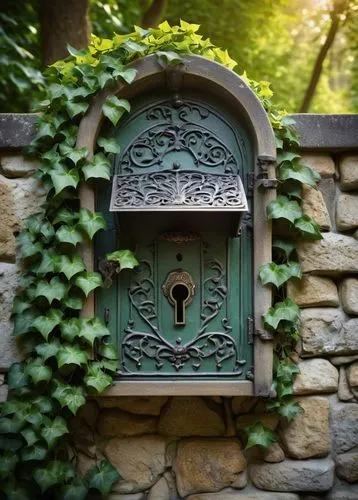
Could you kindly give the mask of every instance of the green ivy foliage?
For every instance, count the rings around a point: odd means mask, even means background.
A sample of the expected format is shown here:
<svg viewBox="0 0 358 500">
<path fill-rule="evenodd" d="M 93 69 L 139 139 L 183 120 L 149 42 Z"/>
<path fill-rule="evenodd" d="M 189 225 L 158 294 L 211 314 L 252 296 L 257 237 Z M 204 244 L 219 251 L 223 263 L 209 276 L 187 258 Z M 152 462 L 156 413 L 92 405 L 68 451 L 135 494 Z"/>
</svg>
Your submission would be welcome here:
<svg viewBox="0 0 358 500">
<path fill-rule="evenodd" d="M 98 150 L 92 159 L 85 148 L 76 148 L 76 139 L 80 120 L 98 91 L 123 83 L 131 85 L 137 73 L 127 64 L 149 54 L 155 54 L 164 65 L 178 64 L 184 55 L 197 54 L 216 61 L 231 69 L 236 65 L 228 54 L 197 34 L 199 26 L 182 21 L 180 25 L 171 27 L 166 21 L 154 29 L 146 30 L 136 27 L 134 33 L 103 39 L 93 35 L 89 47 L 81 52 L 69 47 L 70 56 L 48 68 L 45 73 L 47 97 L 41 104 L 42 116 L 29 152 L 42 161 L 36 175 L 47 191 L 46 200 L 40 212 L 27 219 L 25 229 L 19 236 L 23 268 L 21 283 L 13 308 L 14 334 L 21 340 L 26 360 L 12 365 L 7 377 L 9 396 L 1 411 L 0 424 L 0 487 L 10 499 L 56 498 L 81 500 L 93 489 L 106 496 L 120 476 L 110 463 L 102 460 L 82 478 L 76 467 L 76 454 L 71 448 L 69 437 L 69 422 L 85 403 L 87 395 L 102 392 L 110 386 L 118 366 L 117 348 L 110 342 L 110 332 L 99 318 L 79 318 L 79 313 L 88 295 L 104 284 L 100 273 L 88 271 L 79 253 L 79 245 L 89 241 L 106 226 L 103 215 L 79 207 L 79 187 L 85 183 L 106 182 L 110 179 L 111 155 L 119 153 L 119 146 L 111 139 L 98 137 Z M 298 144 L 292 123 L 271 102 L 272 93 L 267 82 L 248 81 L 267 111 L 276 134 L 280 158 L 277 175 L 280 180 L 280 196 L 268 206 L 268 216 L 274 219 L 285 219 L 299 236 L 319 237 L 318 227 L 303 213 L 300 202 L 300 186 L 306 182 L 313 187 L 316 176 L 310 167 L 300 167 L 299 156 L 293 152 Z M 266 327 L 286 336 L 276 356 L 274 371 L 274 387 L 277 397 L 270 404 L 270 408 L 289 420 L 302 410 L 291 399 L 293 377 L 298 368 L 290 358 L 298 332 L 299 310 L 291 299 L 287 298 L 275 304 L 264 316 Z M 288 279 L 301 277 L 300 265 L 294 258 L 294 239 L 274 243 L 283 260 L 263 265 L 259 273 L 264 284 L 282 290 Z M 131 110 L 127 100 L 112 96 L 105 101 L 103 113 L 113 127 Z M 249 430 L 249 446 L 257 445 L 268 446 L 277 438 L 259 423 Z M 120 250 L 108 255 L 119 268 L 132 268 L 138 264 L 130 250 Z M 287 183 L 295 183 L 295 189 L 286 189 Z"/>
</svg>

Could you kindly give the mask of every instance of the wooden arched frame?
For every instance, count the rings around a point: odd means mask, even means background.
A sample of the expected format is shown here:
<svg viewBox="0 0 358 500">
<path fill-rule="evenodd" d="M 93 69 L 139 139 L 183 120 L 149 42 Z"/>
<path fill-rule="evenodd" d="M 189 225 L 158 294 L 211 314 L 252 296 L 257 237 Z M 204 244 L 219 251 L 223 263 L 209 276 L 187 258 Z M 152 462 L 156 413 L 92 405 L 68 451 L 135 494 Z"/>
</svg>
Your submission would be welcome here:
<svg viewBox="0 0 358 500">
<path fill-rule="evenodd" d="M 255 169 L 253 181 L 253 205 L 254 273 L 254 322 L 252 330 L 254 338 L 254 381 L 238 381 L 214 380 L 200 381 L 146 381 L 136 380 L 116 382 L 105 395 L 245 395 L 268 396 L 271 387 L 273 354 L 272 341 L 262 325 L 262 316 L 271 305 L 272 293 L 270 288 L 261 286 L 258 276 L 259 265 L 272 261 L 272 237 L 271 222 L 266 217 L 266 207 L 277 195 L 272 181 L 275 177 L 276 149 L 274 134 L 266 113 L 256 95 L 238 75 L 219 64 L 199 56 L 186 56 L 180 71 L 182 80 L 182 87 L 198 88 L 215 94 L 229 106 L 238 119 L 248 129 L 254 148 Z M 104 117 L 102 110 L 103 105 L 108 96 L 116 95 L 129 100 L 152 89 L 167 86 L 168 71 L 159 64 L 155 54 L 139 60 L 131 66 L 137 70 L 137 76 L 131 85 L 121 84 L 115 89 L 106 89 L 97 94 L 80 124 L 76 145 L 78 148 L 85 147 L 89 150 L 89 159 L 93 156 L 96 146 L 96 140 L 101 128 Z M 84 184 L 80 191 L 81 206 L 95 211 L 95 196 L 90 186 Z M 93 270 L 94 258 L 93 245 L 87 245 L 81 250 L 88 270 Z M 89 318 L 95 314 L 94 301 L 94 294 L 90 294 L 81 314 Z"/>
</svg>

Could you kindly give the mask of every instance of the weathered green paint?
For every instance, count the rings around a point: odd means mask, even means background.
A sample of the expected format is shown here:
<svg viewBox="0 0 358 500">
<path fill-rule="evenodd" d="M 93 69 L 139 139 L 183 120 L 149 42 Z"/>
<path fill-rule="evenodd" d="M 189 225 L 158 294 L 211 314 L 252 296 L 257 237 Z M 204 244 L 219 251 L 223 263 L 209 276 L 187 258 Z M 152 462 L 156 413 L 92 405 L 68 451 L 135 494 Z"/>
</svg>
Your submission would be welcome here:
<svg viewBox="0 0 358 500">
<path fill-rule="evenodd" d="M 120 248 L 132 248 L 141 262 L 141 266 L 133 271 L 123 270 L 109 290 L 101 289 L 96 295 L 96 310 L 100 317 L 105 317 L 105 309 L 109 310 L 108 326 L 121 351 L 121 375 L 131 377 L 220 377 L 244 379 L 252 364 L 252 346 L 248 344 L 247 318 L 253 314 L 252 230 L 249 216 L 245 217 L 240 236 L 230 237 L 222 214 L 203 213 L 199 215 L 174 213 L 151 213 L 121 214 L 118 222 L 109 209 L 111 186 L 98 186 L 96 197 L 97 209 L 106 214 L 108 228 L 95 241 L 97 259 L 103 258 L 105 254 Z M 115 133 L 121 146 L 121 154 L 114 159 L 114 173 L 145 173 L 167 169 L 177 162 L 178 168 L 209 173 L 240 173 L 247 194 L 247 173 L 253 170 L 253 154 L 248 134 L 226 108 L 211 98 L 193 92 L 182 95 L 185 105 L 178 108 L 172 107 L 169 97 L 162 94 L 134 103 L 131 114 Z M 174 326 L 174 309 L 165 295 L 162 286 L 170 272 L 181 268 L 190 274 L 195 283 L 195 293 L 191 304 L 186 307 L 186 326 Z M 173 241 L 173 234 L 163 238 L 162 233 L 186 233 L 187 241 L 179 243 Z M 226 154 L 228 150 L 234 159 L 215 163 L 220 154 Z M 163 152 L 174 135 L 178 140 L 167 154 Z M 212 142 L 204 147 L 204 140 L 198 143 L 199 137 Z M 222 305 L 215 315 L 215 302 Z M 156 134 L 159 129 L 166 129 L 165 134 Z M 207 152 L 214 143 L 217 150 Z M 143 149 L 132 148 L 135 142 Z M 225 152 L 220 152 L 219 139 Z M 151 147 L 156 140 L 156 148 Z"/>
</svg>

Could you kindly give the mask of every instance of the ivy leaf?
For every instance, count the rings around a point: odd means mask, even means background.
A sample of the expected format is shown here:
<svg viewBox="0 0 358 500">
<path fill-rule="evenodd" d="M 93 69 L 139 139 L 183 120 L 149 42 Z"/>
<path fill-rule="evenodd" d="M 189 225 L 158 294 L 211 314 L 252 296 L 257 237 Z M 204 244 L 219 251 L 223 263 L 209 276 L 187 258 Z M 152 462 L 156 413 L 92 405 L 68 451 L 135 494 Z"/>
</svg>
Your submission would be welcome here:
<svg viewBox="0 0 358 500">
<path fill-rule="evenodd" d="M 62 143 L 59 147 L 62 155 L 71 160 L 75 165 L 80 161 L 88 156 L 89 150 L 85 147 L 83 147 L 79 149 L 74 148 L 66 143 Z"/>
<path fill-rule="evenodd" d="M 302 184 L 296 180 L 290 179 L 281 184 L 281 192 L 284 192 L 286 196 L 290 199 L 293 199 L 301 201 L 302 199 Z"/>
<path fill-rule="evenodd" d="M 47 464 L 45 468 L 40 468 L 34 471 L 34 477 L 37 483 L 40 487 L 43 493 L 52 486 L 58 484 L 63 484 L 75 476 L 75 472 L 73 466 L 67 462 L 63 462 L 59 460 L 53 460 Z"/>
<path fill-rule="evenodd" d="M 248 440 L 245 450 L 257 445 L 261 446 L 268 450 L 272 444 L 278 440 L 276 433 L 259 422 L 257 422 L 245 428 L 245 430 L 248 436 Z"/>
<path fill-rule="evenodd" d="M 59 300 L 63 299 L 65 295 L 67 290 L 67 286 L 62 282 L 58 276 L 54 276 L 49 283 L 48 281 L 42 280 L 37 284 L 35 295 L 37 297 L 45 297 L 50 305 L 55 300 Z"/>
<path fill-rule="evenodd" d="M 280 153 L 277 158 L 277 162 L 279 166 L 280 165 L 285 162 L 291 163 L 292 162 L 297 159 L 301 159 L 301 155 L 295 152 L 285 150 L 285 151 L 280 152 Z"/>
<path fill-rule="evenodd" d="M 317 188 L 317 182 L 320 178 L 319 174 L 310 167 L 299 164 L 295 164 L 293 165 L 290 164 L 281 166 L 278 170 L 279 178 L 281 181 L 285 181 L 291 179 L 295 180 L 303 184 L 309 185 L 314 188 Z"/>
<path fill-rule="evenodd" d="M 1 455 L 0 464 L 0 478 L 4 479 L 8 477 L 13 475 L 16 466 L 19 461 L 19 460 L 18 456 L 10 451 L 6 451 Z"/>
<path fill-rule="evenodd" d="M 86 162 L 82 169 L 84 176 L 86 181 L 93 178 L 97 179 L 99 178 L 107 180 L 110 180 L 110 172 L 111 164 L 109 160 L 105 157 L 103 153 L 98 153 L 93 158 L 92 162 Z"/>
<path fill-rule="evenodd" d="M 31 307 L 31 303 L 26 299 L 18 295 L 19 296 L 15 296 L 13 303 L 13 307 L 12 312 L 14 314 L 22 314 L 25 310 L 30 308 Z"/>
<path fill-rule="evenodd" d="M 278 409 L 278 413 L 283 417 L 287 419 L 288 423 L 294 420 L 298 415 L 304 412 L 303 408 L 300 406 L 298 402 L 290 401 L 285 401 L 283 402 L 282 402 Z"/>
<path fill-rule="evenodd" d="M 74 212 L 73 212 L 68 209 L 65 208 L 61 208 L 56 214 L 56 216 L 53 221 L 53 225 L 55 225 L 62 222 L 68 225 L 70 225 L 76 220 L 77 222 L 78 214 Z"/>
<path fill-rule="evenodd" d="M 91 319 L 81 319 L 81 326 L 80 337 L 84 339 L 87 343 L 93 347 L 95 340 L 105 337 L 110 335 L 110 333 L 103 322 L 99 318 L 95 317 Z"/>
<path fill-rule="evenodd" d="M 78 230 L 76 226 L 73 226 L 63 225 L 56 231 L 56 236 L 59 242 L 63 243 L 67 243 L 72 245 L 75 246 L 79 243 L 83 242 L 83 238 L 82 233 Z"/>
<path fill-rule="evenodd" d="M 56 358 L 58 363 L 58 367 L 60 368 L 65 365 L 73 365 L 80 366 L 87 363 L 88 357 L 87 353 L 83 351 L 79 345 L 63 345 L 58 351 Z"/>
<path fill-rule="evenodd" d="M 40 264 L 36 272 L 37 274 L 41 274 L 54 273 L 57 269 L 58 264 L 60 256 L 54 251 L 54 250 L 50 249 L 48 250 L 44 250 L 42 253 L 42 259 Z"/>
<path fill-rule="evenodd" d="M 11 417 L 0 417 L 0 433 L 3 434 L 13 433 L 14 434 L 20 431 L 24 426 L 25 425 L 22 419 L 21 419 L 15 415 Z"/>
<path fill-rule="evenodd" d="M 21 431 L 21 434 L 24 438 L 25 439 L 28 446 L 31 446 L 40 439 L 38 435 L 36 433 L 33 428 L 29 427 L 27 427 Z"/>
<path fill-rule="evenodd" d="M 3 435 L 1 436 L 0 437 L 0 449 L 3 450 L 8 450 L 14 452 L 18 451 L 23 445 L 23 440 L 17 437 L 10 435 L 11 436 Z"/>
<path fill-rule="evenodd" d="M 62 255 L 59 261 L 58 270 L 64 274 L 69 281 L 75 274 L 77 274 L 85 270 L 85 266 L 83 260 L 79 255 L 75 255 L 71 257 L 66 255 Z"/>
<path fill-rule="evenodd" d="M 304 215 L 298 219 L 295 220 L 294 224 L 295 228 L 301 231 L 305 236 L 305 237 L 309 237 L 311 239 L 322 239 L 322 234 L 321 234 L 319 225 L 312 220 L 308 215 Z"/>
<path fill-rule="evenodd" d="M 80 336 L 81 324 L 81 320 L 78 318 L 70 318 L 70 319 L 62 321 L 60 325 L 61 335 L 64 339 L 70 342 L 71 342 Z"/>
<path fill-rule="evenodd" d="M 50 398 L 40 395 L 34 399 L 32 400 L 32 404 L 36 406 L 38 408 L 41 413 L 51 413 L 53 410 L 53 403 Z"/>
<path fill-rule="evenodd" d="M 85 477 L 87 483 L 89 488 L 97 489 L 103 497 L 109 494 L 115 482 L 122 478 L 121 477 L 117 470 L 113 466 L 111 463 L 106 460 L 103 460 L 88 471 Z"/>
<path fill-rule="evenodd" d="M 136 70 L 132 68 L 129 68 L 125 70 L 114 70 L 113 75 L 113 76 L 117 78 L 119 77 L 124 80 L 127 84 L 129 84 L 133 82 L 136 76 L 137 72 Z"/>
<path fill-rule="evenodd" d="M 105 221 L 103 217 L 100 213 L 93 213 L 86 208 L 82 208 L 79 214 L 79 218 L 78 227 L 82 229 L 89 237 L 91 240 L 93 237 L 100 229 L 105 229 L 107 226 Z"/>
<path fill-rule="evenodd" d="M 101 286 L 102 286 L 103 282 L 102 277 L 99 273 L 95 272 L 85 272 L 76 278 L 74 284 L 83 291 L 86 296 L 87 297 L 91 291 Z"/>
<path fill-rule="evenodd" d="M 164 63 L 164 65 L 176 65 L 181 63 L 182 59 L 180 55 L 175 52 L 171 51 L 157 51 L 156 54 L 160 61 Z"/>
<path fill-rule="evenodd" d="M 43 245 L 39 242 L 34 242 L 33 237 L 27 232 L 21 232 L 17 238 L 17 242 L 18 241 L 20 245 L 21 253 L 24 258 L 28 258 L 42 252 L 43 248 Z"/>
<path fill-rule="evenodd" d="M 71 309 L 80 310 L 82 309 L 83 305 L 84 302 L 82 298 L 78 297 L 66 297 L 62 302 L 64 306 Z"/>
<path fill-rule="evenodd" d="M 111 372 L 115 373 L 117 372 L 119 368 L 119 364 L 118 360 L 109 360 L 105 359 L 100 362 L 101 369 L 102 368 Z"/>
<path fill-rule="evenodd" d="M 278 196 L 277 199 L 270 202 L 267 208 L 267 215 L 269 219 L 274 219 L 283 218 L 288 220 L 294 224 L 294 221 L 302 216 L 302 211 L 297 201 L 290 201 L 287 197 L 283 196 Z"/>
<path fill-rule="evenodd" d="M 103 106 L 103 114 L 111 121 L 114 126 L 116 126 L 119 120 L 125 112 L 130 112 L 130 104 L 127 100 L 123 99 L 119 99 L 115 96 L 109 96 L 106 100 Z"/>
<path fill-rule="evenodd" d="M 42 335 L 47 342 L 49 335 L 57 325 L 59 325 L 63 315 L 62 311 L 54 309 L 50 309 L 46 315 L 39 316 L 33 321 L 33 325 Z"/>
<path fill-rule="evenodd" d="M 290 396 L 293 394 L 293 386 L 292 381 L 288 382 L 277 380 L 275 380 L 272 385 L 273 389 L 276 391 L 277 397 L 280 400 L 285 397 Z"/>
<path fill-rule="evenodd" d="M 127 250 L 120 250 L 110 253 L 106 255 L 107 260 L 118 262 L 121 270 L 126 268 L 131 269 L 132 269 L 140 264 L 139 263 L 134 254 L 131 250 L 125 249 Z"/>
<path fill-rule="evenodd" d="M 36 353 L 40 356 L 41 356 L 44 361 L 52 357 L 55 357 L 60 347 L 60 344 L 58 340 L 54 341 L 40 344 L 35 347 Z"/>
<path fill-rule="evenodd" d="M 47 454 L 47 449 L 41 444 L 35 444 L 33 445 L 23 449 L 21 452 L 21 457 L 22 461 L 33 461 L 31 460 L 41 461 L 45 459 Z"/>
<path fill-rule="evenodd" d="M 86 386 L 91 389 L 95 389 L 99 393 L 103 392 L 107 388 L 111 386 L 113 380 L 111 376 L 107 374 L 102 371 L 100 363 L 93 362 L 90 366 L 87 371 L 87 373 L 84 379 Z"/>
<path fill-rule="evenodd" d="M 104 149 L 105 152 L 108 153 L 119 154 L 120 152 L 120 146 L 118 142 L 115 138 L 111 138 L 99 137 L 97 140 L 97 144 Z"/>
<path fill-rule="evenodd" d="M 25 417 L 25 421 L 30 423 L 36 429 L 38 429 L 41 425 L 43 421 L 43 415 L 35 408 L 31 407 Z"/>
<path fill-rule="evenodd" d="M 76 477 L 69 485 L 65 485 L 61 488 L 60 493 L 60 500 L 85 500 L 87 497 L 88 489 L 80 478 Z"/>
<path fill-rule="evenodd" d="M 73 386 L 68 384 L 64 384 L 56 380 L 56 387 L 53 393 L 52 392 L 52 397 L 56 399 L 62 407 L 68 407 L 70 411 L 74 414 L 76 414 L 79 408 L 85 404 L 86 400 L 86 393 L 85 389 L 81 386 Z"/>
<path fill-rule="evenodd" d="M 64 188 L 71 187 L 76 188 L 79 182 L 79 175 L 77 169 L 73 169 L 67 170 L 63 165 L 58 165 L 56 168 L 50 171 L 50 176 L 55 189 L 56 194 L 59 194 Z"/>
<path fill-rule="evenodd" d="M 46 419 L 42 428 L 41 429 L 40 433 L 42 437 L 46 442 L 49 449 L 53 448 L 54 445 L 58 439 L 69 432 L 67 426 L 66 422 L 63 417 L 57 416 L 54 420 Z"/>
<path fill-rule="evenodd" d="M 278 239 L 280 238 L 275 238 L 272 245 L 273 247 L 283 251 L 284 252 L 287 259 L 289 259 L 290 256 L 295 249 L 295 245 L 292 241 L 288 240 Z"/>
<path fill-rule="evenodd" d="M 23 312 L 14 316 L 14 335 L 16 336 L 24 334 L 31 330 L 37 315 L 36 311 L 33 309 L 28 309 Z"/>
<path fill-rule="evenodd" d="M 277 330 L 280 322 L 283 321 L 287 321 L 295 325 L 299 322 L 299 309 L 297 305 L 293 300 L 288 297 L 283 302 L 279 302 L 269 309 L 269 311 L 262 316 L 266 325 L 272 329 Z"/>
<path fill-rule="evenodd" d="M 69 118 L 73 118 L 80 114 L 82 114 L 86 112 L 89 106 L 89 102 L 84 101 L 80 101 L 80 102 L 72 100 L 68 100 L 65 105 L 67 113 L 71 117 Z"/>
<path fill-rule="evenodd" d="M 293 277 L 301 278 L 302 272 L 300 264 L 296 262 L 289 262 L 286 264 L 276 264 L 272 262 L 264 264 L 260 268 L 260 278 L 263 285 L 270 284 L 274 284 L 278 288 L 288 280 Z"/>
<path fill-rule="evenodd" d="M 293 361 L 288 358 L 287 358 L 281 361 L 280 359 L 278 363 L 277 362 L 276 374 L 276 378 L 281 382 L 285 383 L 292 384 L 294 376 L 295 375 L 299 373 L 300 371 L 298 367 Z"/>
<path fill-rule="evenodd" d="M 36 358 L 35 360 L 31 360 L 25 368 L 25 374 L 30 378 L 31 378 L 34 384 L 38 384 L 40 382 L 47 382 L 51 379 L 52 375 L 52 371 L 50 367 L 45 365 L 42 358 Z"/>
<path fill-rule="evenodd" d="M 9 390 L 19 389 L 27 385 L 27 378 L 24 372 L 23 365 L 19 363 L 13 363 L 10 367 L 7 377 L 8 386 Z"/>
<path fill-rule="evenodd" d="M 113 344 L 101 344 L 99 348 L 99 354 L 105 358 L 109 359 L 110 360 L 116 360 L 120 357 L 119 356 L 116 346 Z"/>
</svg>

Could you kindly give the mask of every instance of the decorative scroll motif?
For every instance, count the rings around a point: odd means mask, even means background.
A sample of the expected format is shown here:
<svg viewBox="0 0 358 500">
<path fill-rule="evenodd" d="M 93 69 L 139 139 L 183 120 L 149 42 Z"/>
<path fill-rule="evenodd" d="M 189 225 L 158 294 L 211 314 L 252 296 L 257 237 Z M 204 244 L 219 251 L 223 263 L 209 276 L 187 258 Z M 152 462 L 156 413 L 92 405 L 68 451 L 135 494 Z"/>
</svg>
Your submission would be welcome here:
<svg viewBox="0 0 358 500">
<path fill-rule="evenodd" d="M 221 172 L 231 174 L 238 174 L 240 170 L 237 160 L 225 143 L 209 128 L 210 124 L 208 120 L 211 113 L 208 109 L 196 104 L 185 103 L 176 108 L 167 104 L 154 106 L 147 111 L 146 118 L 151 125 L 139 135 L 135 139 L 125 150 L 121 159 L 121 172 L 126 173 L 133 173 L 135 169 L 158 168 L 172 168 L 173 153 L 186 153 L 184 169 L 218 168 Z M 177 161 L 178 169 L 181 165 Z"/>
<path fill-rule="evenodd" d="M 199 331 L 192 340 L 184 344 L 179 336 L 174 345 L 162 336 L 157 325 L 157 317 L 154 296 L 154 285 L 151 268 L 148 262 L 142 262 L 143 269 L 138 280 L 132 283 L 129 290 L 129 297 L 131 305 L 151 330 L 147 332 L 137 331 L 132 317 L 128 322 L 122 344 L 122 368 L 125 374 L 139 374 L 143 360 L 153 360 L 156 368 L 159 372 L 168 363 L 174 367 L 178 373 L 187 363 L 191 363 L 192 368 L 196 371 L 200 370 L 203 361 L 209 358 L 213 358 L 218 372 L 222 368 L 222 364 L 226 359 L 234 358 L 233 374 L 242 375 L 240 367 L 246 364 L 246 360 L 239 360 L 236 344 L 231 334 L 231 328 L 228 318 L 223 318 L 221 322 L 224 331 L 207 331 L 209 324 L 218 314 L 223 304 L 227 294 L 226 281 L 222 265 L 214 259 L 208 263 L 208 267 L 214 273 L 205 279 L 204 285 L 205 293 L 201 314 L 201 323 Z M 128 366 L 128 361 L 135 364 L 137 371 L 133 372 Z"/>
<path fill-rule="evenodd" d="M 240 177 L 235 175 L 208 174 L 195 172 L 179 171 L 163 171 L 139 175 L 118 175 L 114 177 L 110 210 L 114 211 L 126 209 L 149 209 L 162 208 L 175 210 L 179 209 L 208 208 L 215 207 L 247 211 L 247 200 Z"/>
<path fill-rule="evenodd" d="M 197 233 L 192 232 L 188 231 L 189 232 L 166 232 L 159 234 L 158 238 L 157 239 L 159 240 L 171 242 L 180 245 L 186 244 L 186 243 L 200 239 L 200 235 Z"/>
</svg>

